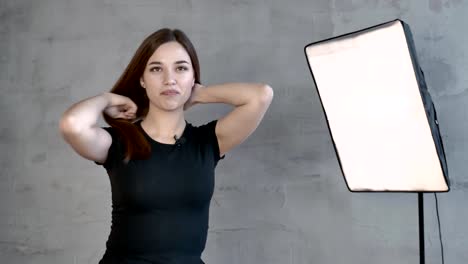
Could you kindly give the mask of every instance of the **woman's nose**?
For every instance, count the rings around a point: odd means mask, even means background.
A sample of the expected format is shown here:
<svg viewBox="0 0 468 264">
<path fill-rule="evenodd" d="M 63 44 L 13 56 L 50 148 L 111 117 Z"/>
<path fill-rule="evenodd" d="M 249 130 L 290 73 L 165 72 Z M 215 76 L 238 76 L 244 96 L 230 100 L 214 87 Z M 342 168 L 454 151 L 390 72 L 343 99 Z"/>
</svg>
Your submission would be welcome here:
<svg viewBox="0 0 468 264">
<path fill-rule="evenodd" d="M 167 85 L 172 85 L 176 83 L 176 82 L 175 78 L 174 78 L 172 73 L 168 72 L 167 72 L 164 77 L 164 83 Z"/>
</svg>

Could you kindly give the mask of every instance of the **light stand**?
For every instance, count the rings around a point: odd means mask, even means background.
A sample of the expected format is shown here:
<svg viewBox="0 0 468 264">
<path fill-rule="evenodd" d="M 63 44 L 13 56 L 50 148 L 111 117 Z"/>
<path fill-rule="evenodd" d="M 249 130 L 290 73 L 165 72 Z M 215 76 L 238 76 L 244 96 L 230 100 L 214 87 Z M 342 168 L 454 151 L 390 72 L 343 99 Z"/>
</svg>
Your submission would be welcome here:
<svg viewBox="0 0 468 264">
<path fill-rule="evenodd" d="M 425 81 L 424 74 L 419 66 L 411 31 L 406 23 L 398 19 L 361 30 L 306 45 L 304 50 L 312 77 L 320 99 L 339 164 L 347 186 L 351 192 L 410 192 L 418 194 L 418 215 L 420 263 L 425 263 L 424 228 L 424 192 L 449 192 L 449 183 L 447 165 L 435 109 Z"/>
<path fill-rule="evenodd" d="M 424 230 L 424 202 L 423 197 L 424 193 L 420 192 L 418 192 L 418 206 L 419 232 L 419 239 L 420 259 L 420 264 L 424 264 L 425 262 L 425 249 Z"/>
</svg>

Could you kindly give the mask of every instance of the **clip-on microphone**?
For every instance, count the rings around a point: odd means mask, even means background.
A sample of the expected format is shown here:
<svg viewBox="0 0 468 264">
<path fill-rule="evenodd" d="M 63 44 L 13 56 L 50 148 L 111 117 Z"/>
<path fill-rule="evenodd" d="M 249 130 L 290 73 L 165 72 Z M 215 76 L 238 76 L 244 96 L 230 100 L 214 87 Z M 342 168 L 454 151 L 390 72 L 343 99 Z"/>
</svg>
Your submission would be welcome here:
<svg viewBox="0 0 468 264">
<path fill-rule="evenodd" d="M 179 147 L 186 142 L 186 139 L 183 137 L 179 138 L 178 139 L 176 135 L 174 135 L 175 143 L 176 146 Z"/>
</svg>

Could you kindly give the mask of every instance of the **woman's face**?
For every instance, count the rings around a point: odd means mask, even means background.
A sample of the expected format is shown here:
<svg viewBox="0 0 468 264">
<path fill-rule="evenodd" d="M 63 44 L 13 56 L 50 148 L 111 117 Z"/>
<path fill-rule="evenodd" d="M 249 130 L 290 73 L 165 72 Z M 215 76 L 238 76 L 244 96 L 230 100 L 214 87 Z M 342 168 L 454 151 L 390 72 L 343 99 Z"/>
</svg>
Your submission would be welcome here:
<svg viewBox="0 0 468 264">
<path fill-rule="evenodd" d="M 172 111 L 181 108 L 190 97 L 193 86 L 195 82 L 192 64 L 190 57 L 182 45 L 175 41 L 171 41 L 163 44 L 157 48 L 148 61 L 144 71 L 143 75 L 140 79 L 141 86 L 146 89 L 147 96 L 152 104 L 161 109 L 167 111 Z"/>
</svg>

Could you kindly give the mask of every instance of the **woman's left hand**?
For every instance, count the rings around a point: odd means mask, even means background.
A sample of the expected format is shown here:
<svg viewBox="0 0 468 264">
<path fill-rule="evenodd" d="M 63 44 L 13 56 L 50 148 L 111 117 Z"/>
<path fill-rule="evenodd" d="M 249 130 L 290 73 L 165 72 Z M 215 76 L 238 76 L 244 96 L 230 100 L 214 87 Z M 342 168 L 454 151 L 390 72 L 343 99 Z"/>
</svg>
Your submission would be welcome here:
<svg viewBox="0 0 468 264">
<path fill-rule="evenodd" d="M 204 86 L 200 84 L 196 83 L 195 84 L 192 88 L 191 96 L 190 96 L 188 100 L 184 105 L 184 111 L 188 109 L 194 105 L 198 103 L 197 99 L 200 92 L 203 88 Z"/>
</svg>

